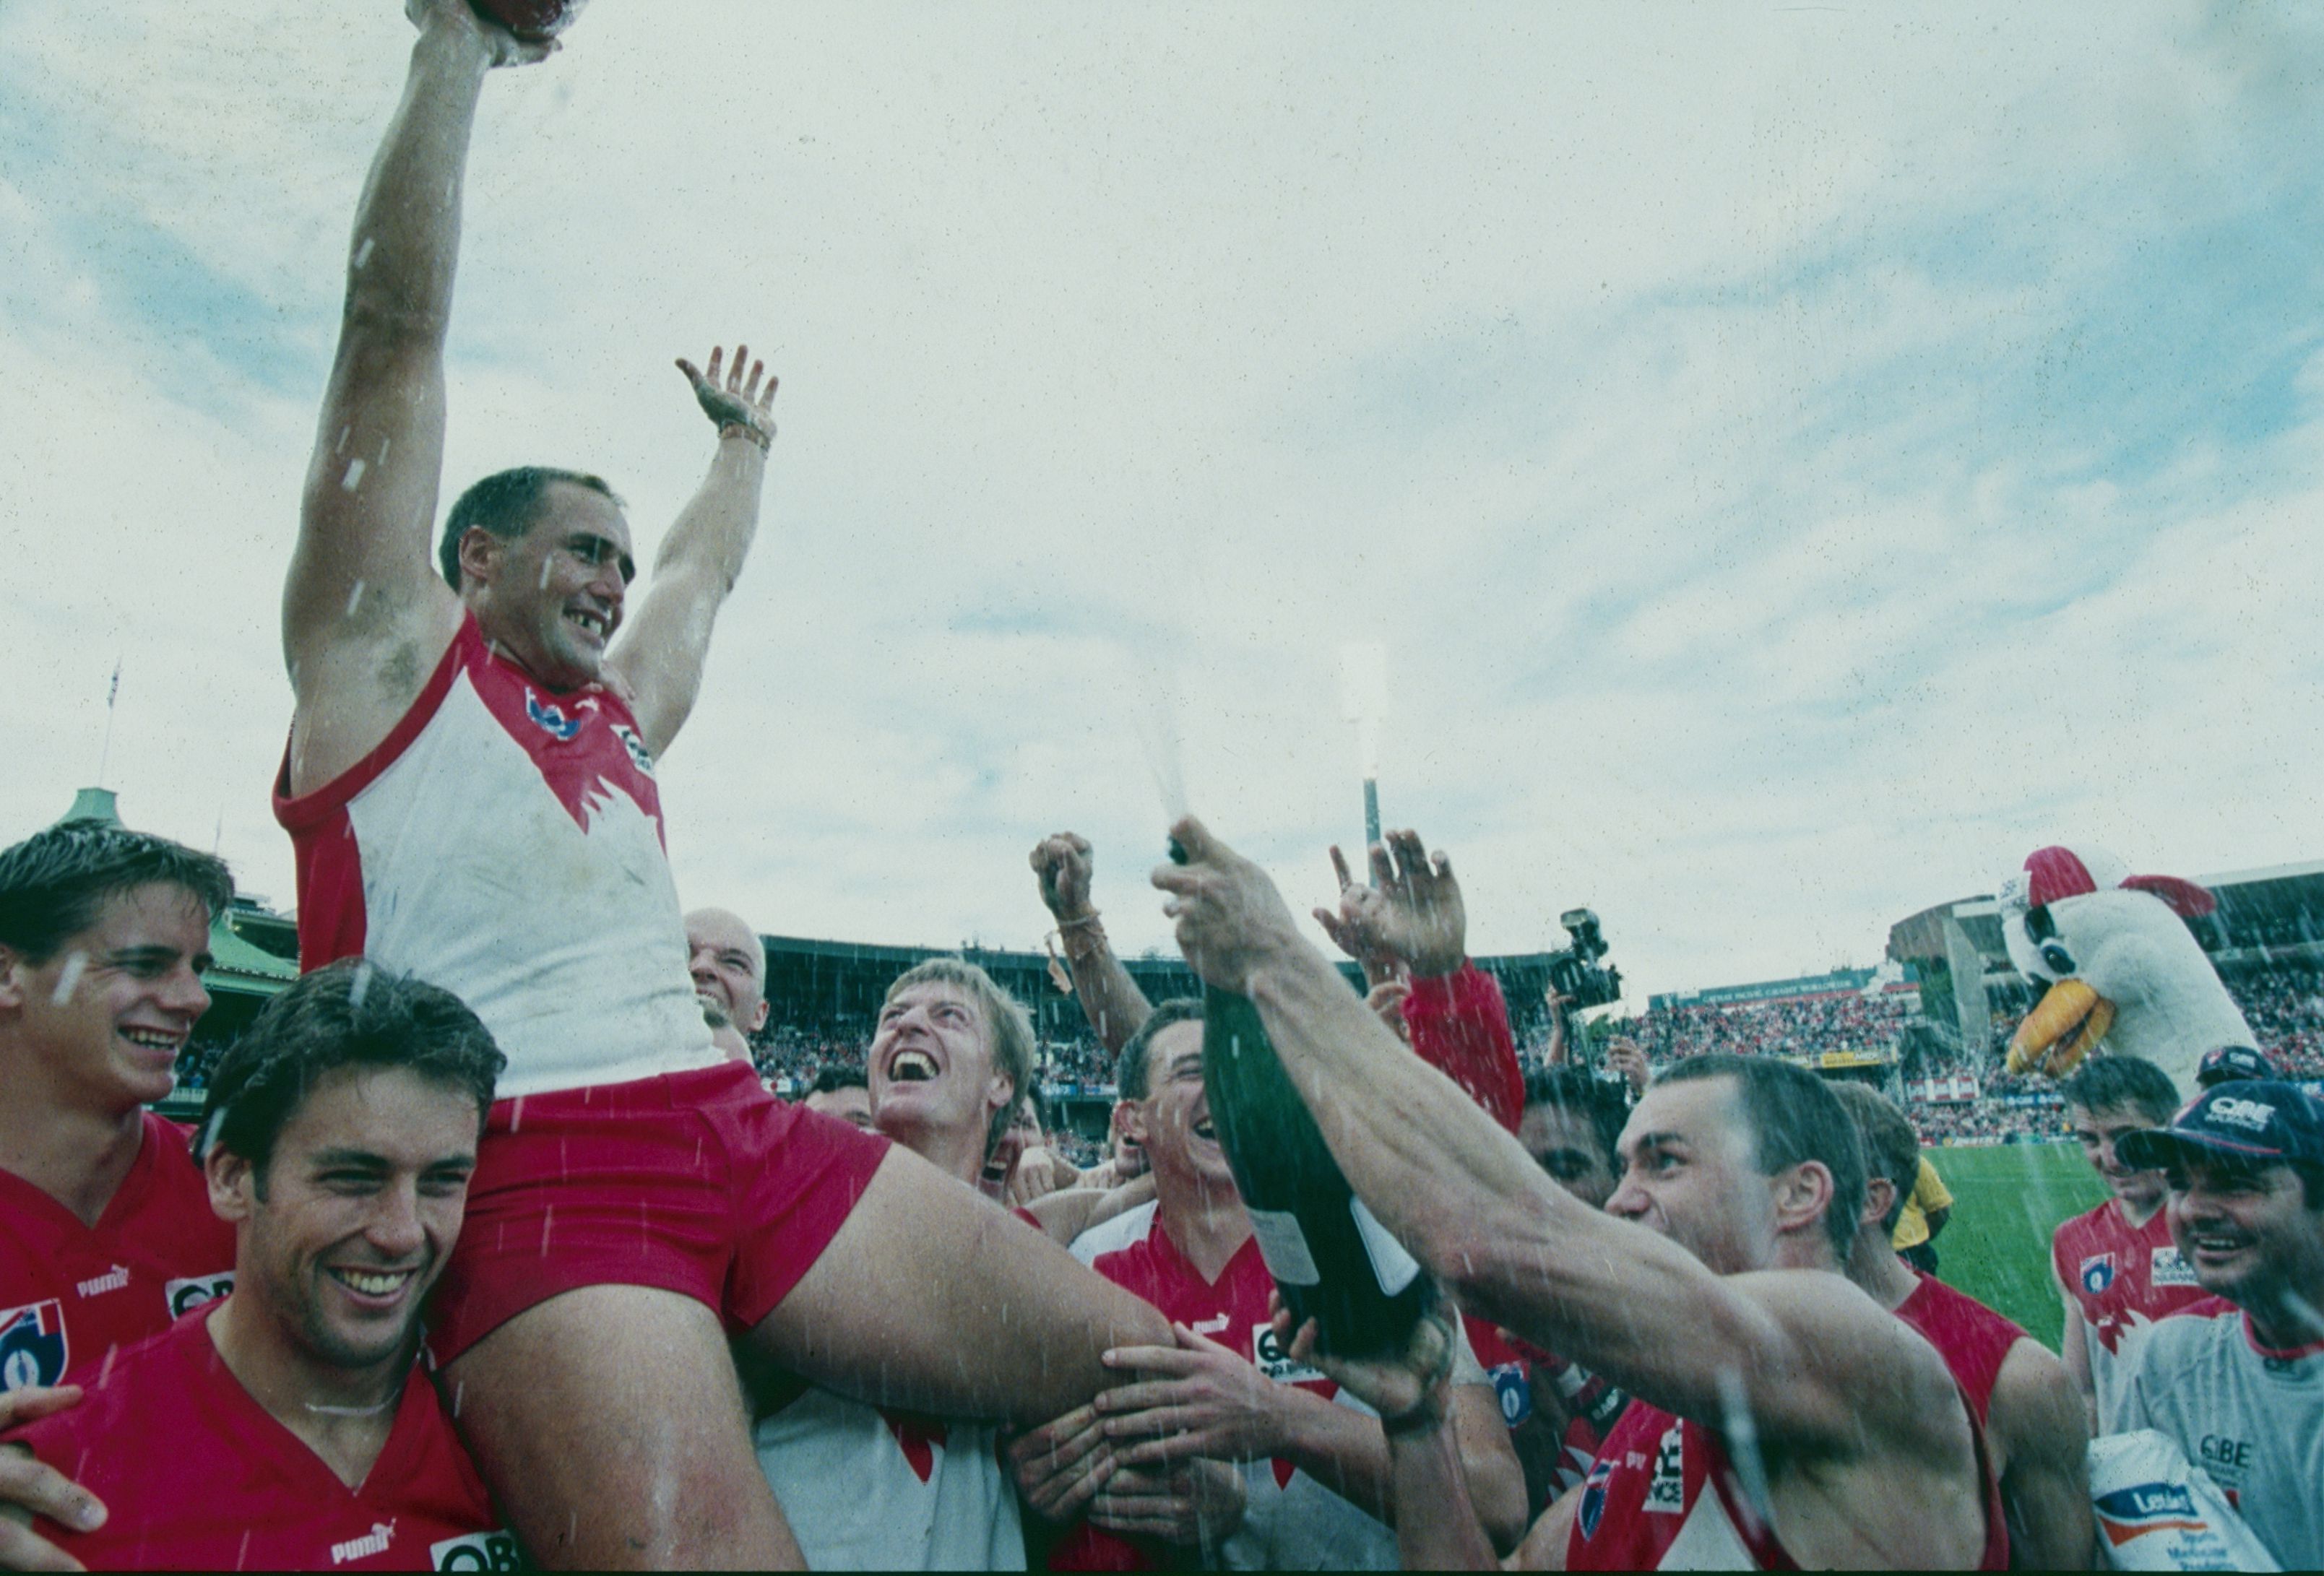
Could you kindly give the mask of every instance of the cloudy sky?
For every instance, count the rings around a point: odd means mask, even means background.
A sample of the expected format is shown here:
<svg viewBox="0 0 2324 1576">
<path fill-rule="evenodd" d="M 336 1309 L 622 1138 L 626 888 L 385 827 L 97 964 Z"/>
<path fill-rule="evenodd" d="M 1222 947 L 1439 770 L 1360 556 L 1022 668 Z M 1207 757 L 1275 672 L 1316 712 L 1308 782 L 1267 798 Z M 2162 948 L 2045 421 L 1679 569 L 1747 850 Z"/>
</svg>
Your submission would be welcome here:
<svg viewBox="0 0 2324 1576">
<path fill-rule="evenodd" d="M 518 461 L 580 464 L 614 478 L 648 548 L 696 482 L 712 444 L 670 358 L 743 336 L 780 371 L 780 437 L 757 553 L 723 622 L 703 702 L 662 770 L 671 855 L 687 900 L 731 904 L 766 931 L 889 942 L 1031 945 L 1045 926 L 1024 859 L 1040 834 L 1071 825 L 1096 841 L 1108 925 L 1130 950 L 1167 941 L 1145 871 L 1162 841 L 1157 756 L 1219 831 L 1266 862 L 1301 908 L 1330 893 L 1324 844 L 1361 836 L 1356 736 L 1339 707 L 1342 647 L 1386 646 L 1385 808 L 1453 853 L 1481 953 L 1552 945 L 1558 909 L 1594 904 L 1637 994 L 1876 960 L 1890 922 L 1932 901 L 1984 889 L 2041 843 L 2096 840 L 2143 868 L 2190 875 L 2323 855 L 2324 671 L 2315 629 L 2324 578 L 2324 24 L 2296 5 L 1957 6 L 779 6 L 758 0 L 596 0 L 558 59 L 487 84 L 451 355 L 448 488 Z M 398 91 L 410 33 L 393 0 L 0 0 L 0 632 L 10 699 L 0 837 L 45 825 L 98 770 L 108 676 L 124 670 L 107 777 L 132 824 L 221 846 L 249 888 L 289 905 L 290 853 L 264 797 L 290 713 L 275 615 L 358 183 Z"/>
</svg>

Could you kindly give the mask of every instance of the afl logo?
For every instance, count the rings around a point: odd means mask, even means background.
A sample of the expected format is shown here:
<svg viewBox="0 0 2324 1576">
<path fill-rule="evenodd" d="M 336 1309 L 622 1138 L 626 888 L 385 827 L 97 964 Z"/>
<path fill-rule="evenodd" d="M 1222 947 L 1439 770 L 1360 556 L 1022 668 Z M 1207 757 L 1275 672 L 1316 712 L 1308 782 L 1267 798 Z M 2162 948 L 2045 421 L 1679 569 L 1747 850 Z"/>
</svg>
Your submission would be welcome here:
<svg viewBox="0 0 2324 1576">
<path fill-rule="evenodd" d="M 1609 1480 L 1615 1464 L 1611 1458 L 1601 1458 L 1593 1463 L 1585 1480 L 1576 1515 L 1577 1523 L 1585 1540 L 1593 1538 L 1606 1507 Z"/>
<path fill-rule="evenodd" d="M 60 1299 L 51 1300 L 0 1312 L 0 1392 L 59 1384 L 67 1369 L 69 1350 Z"/>
<path fill-rule="evenodd" d="M 2116 1261 L 2115 1254 L 2110 1251 L 2085 1258 L 2080 1267 L 2079 1278 L 2081 1288 L 2086 1294 L 2093 1295 L 2102 1295 L 2111 1287 L 2116 1276 Z"/>
</svg>

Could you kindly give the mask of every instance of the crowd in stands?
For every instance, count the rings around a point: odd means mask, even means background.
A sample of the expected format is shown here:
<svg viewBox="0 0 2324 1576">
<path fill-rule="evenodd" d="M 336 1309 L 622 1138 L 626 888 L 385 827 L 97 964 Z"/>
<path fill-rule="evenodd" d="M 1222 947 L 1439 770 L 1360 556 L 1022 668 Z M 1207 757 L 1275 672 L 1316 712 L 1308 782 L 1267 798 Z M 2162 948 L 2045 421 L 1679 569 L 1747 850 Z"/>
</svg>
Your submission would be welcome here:
<svg viewBox="0 0 2324 1576">
<path fill-rule="evenodd" d="M 1657 1064 L 1707 1054 L 1800 1055 L 1846 1050 L 1885 1050 L 1892 1046 L 1906 1021 L 1918 1013 L 1918 997 L 1912 991 L 1894 991 L 1868 998 L 1858 993 L 1797 998 L 1738 1005 L 1691 1004 L 1652 1008 L 1625 1029 L 1646 1049 L 1650 1060 Z"/>
</svg>

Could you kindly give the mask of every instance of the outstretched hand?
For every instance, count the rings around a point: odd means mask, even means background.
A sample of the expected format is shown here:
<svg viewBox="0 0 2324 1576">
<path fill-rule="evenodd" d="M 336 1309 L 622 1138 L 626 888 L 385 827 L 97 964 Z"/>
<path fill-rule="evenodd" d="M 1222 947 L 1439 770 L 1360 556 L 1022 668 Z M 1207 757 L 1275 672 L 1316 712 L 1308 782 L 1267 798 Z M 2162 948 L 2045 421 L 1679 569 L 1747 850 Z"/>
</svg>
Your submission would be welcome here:
<svg viewBox="0 0 2324 1576">
<path fill-rule="evenodd" d="M 558 40 L 524 40 L 481 17 L 467 0 L 405 0 L 406 16 L 426 35 L 433 33 L 457 39 L 468 46 L 484 51 L 489 66 L 495 68 L 536 64 L 562 48 Z"/>
<path fill-rule="evenodd" d="M 1152 884 L 1171 895 L 1164 913 L 1176 921 L 1176 938 L 1189 964 L 1206 984 L 1247 995 L 1250 973 L 1265 961 L 1297 952 L 1305 945 L 1277 889 L 1263 870 L 1213 837 L 1200 821 L 1188 816 L 1169 829 L 1171 838 L 1185 854 L 1185 864 L 1162 864 L 1152 872 Z"/>
<path fill-rule="evenodd" d="M 1066 831 L 1043 839 L 1031 853 L 1030 863 L 1038 877 L 1043 901 L 1056 919 L 1062 922 L 1089 916 L 1094 912 L 1091 901 L 1094 858 L 1088 840 Z"/>
<path fill-rule="evenodd" d="M 776 432 L 770 409 L 779 380 L 765 372 L 763 362 L 751 362 L 747 346 L 738 344 L 731 368 L 721 383 L 722 347 L 713 347 L 706 373 L 681 356 L 675 364 L 689 381 L 702 409 L 722 433 L 729 427 L 738 428 L 763 450 L 770 447 Z"/>
<path fill-rule="evenodd" d="M 1313 914 L 1333 940 L 1370 972 L 1388 963 L 1402 963 L 1417 976 L 1439 976 L 1457 972 L 1465 957 L 1465 906 L 1447 858 L 1441 851 L 1430 858 L 1417 833 L 1406 829 L 1387 833 L 1384 842 L 1370 846 L 1371 884 L 1357 884 L 1339 847 L 1330 852 L 1340 889 L 1338 911 L 1317 908 Z"/>
</svg>

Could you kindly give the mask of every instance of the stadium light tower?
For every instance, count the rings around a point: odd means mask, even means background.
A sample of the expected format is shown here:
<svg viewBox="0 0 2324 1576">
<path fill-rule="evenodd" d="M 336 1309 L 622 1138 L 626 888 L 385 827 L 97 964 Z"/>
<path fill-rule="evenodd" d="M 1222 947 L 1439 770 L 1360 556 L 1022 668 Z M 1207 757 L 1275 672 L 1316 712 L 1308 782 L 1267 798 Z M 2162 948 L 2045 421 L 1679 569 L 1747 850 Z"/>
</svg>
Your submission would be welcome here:
<svg viewBox="0 0 2324 1576">
<path fill-rule="evenodd" d="M 1342 645 L 1342 707 L 1344 719 L 1356 724 L 1363 791 L 1367 847 L 1381 838 L 1377 778 L 1380 724 L 1386 707 L 1385 647 L 1378 642 L 1354 642 Z"/>
</svg>

